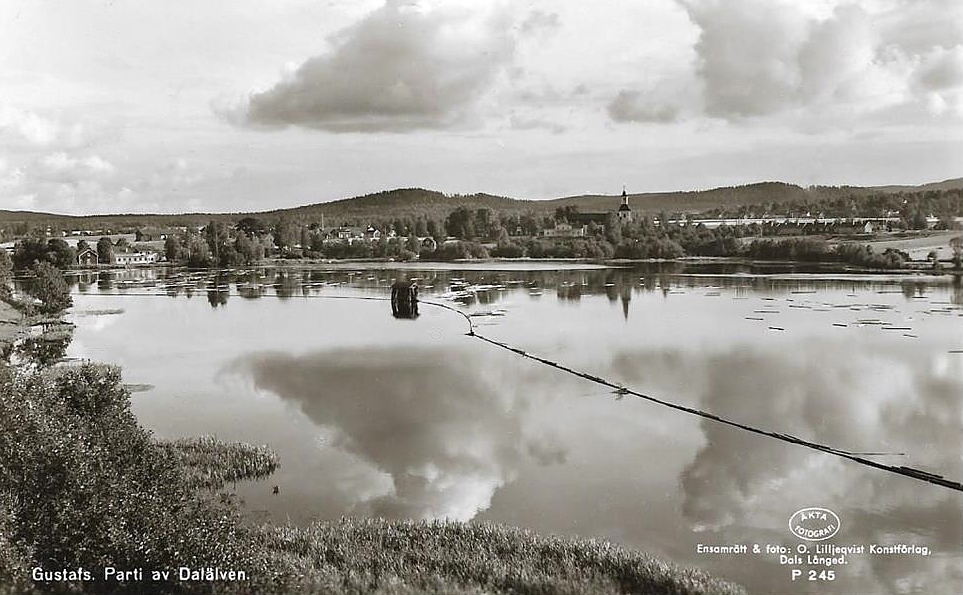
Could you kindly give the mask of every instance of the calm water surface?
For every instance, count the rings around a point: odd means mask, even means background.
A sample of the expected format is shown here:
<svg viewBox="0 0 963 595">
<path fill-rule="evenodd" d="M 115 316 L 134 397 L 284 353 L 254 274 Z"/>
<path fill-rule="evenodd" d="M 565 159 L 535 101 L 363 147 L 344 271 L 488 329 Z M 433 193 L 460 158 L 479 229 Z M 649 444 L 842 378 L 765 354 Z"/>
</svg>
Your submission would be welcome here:
<svg viewBox="0 0 963 595">
<path fill-rule="evenodd" d="M 578 270 L 504 270 L 265 269 L 194 275 L 153 270 L 79 275 L 72 318 L 78 327 L 68 355 L 120 364 L 127 382 L 155 387 L 134 395 L 134 409 L 142 423 L 163 438 L 211 434 L 223 439 L 269 444 L 282 456 L 282 468 L 267 481 L 235 486 L 251 517 L 296 523 L 354 515 L 492 520 L 542 532 L 604 538 L 738 581 L 757 593 L 956 593 L 963 582 L 963 494 L 629 398 L 465 336 L 466 320 L 449 311 L 423 306 L 418 320 L 395 320 L 384 301 L 331 299 L 342 296 L 386 296 L 392 280 L 418 276 L 424 298 L 450 303 L 471 314 L 479 333 L 653 395 L 757 426 L 852 451 L 884 452 L 874 458 L 963 480 L 963 353 L 963 290 L 946 278 L 920 279 L 762 271 L 719 266 Z M 934 553 L 928 557 L 858 555 L 837 569 L 834 584 L 794 583 L 776 558 L 696 554 L 697 544 L 799 544 L 786 527 L 790 514 L 808 505 L 831 508 L 843 524 L 832 544 L 926 544 Z"/>
</svg>

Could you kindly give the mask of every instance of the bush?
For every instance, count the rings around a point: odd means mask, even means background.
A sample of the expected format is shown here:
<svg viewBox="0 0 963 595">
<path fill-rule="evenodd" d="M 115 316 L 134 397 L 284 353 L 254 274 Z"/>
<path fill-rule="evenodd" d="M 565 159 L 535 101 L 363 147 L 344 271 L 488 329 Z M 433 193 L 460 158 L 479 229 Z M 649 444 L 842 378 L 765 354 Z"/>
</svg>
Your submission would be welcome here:
<svg viewBox="0 0 963 595">
<path fill-rule="evenodd" d="M 882 254 L 877 254 L 869 245 L 841 244 L 834 249 L 834 255 L 838 261 L 865 267 L 883 269 L 901 269 L 909 258 L 908 254 L 891 248 L 886 249 Z"/>
<path fill-rule="evenodd" d="M 89 364 L 45 373 L 5 368 L 0 383 L 0 506 L 0 523 L 7 522 L 0 545 L 0 575 L 17 566 L 19 557 L 29 555 L 29 565 L 52 569 L 84 567 L 98 572 L 102 567 L 167 569 L 179 566 L 233 568 L 247 571 L 251 577 L 269 577 L 265 564 L 239 527 L 235 508 L 216 498 L 201 498 L 187 485 L 177 461 L 153 444 L 148 432 L 138 427 L 129 407 L 129 395 L 116 368 Z M 114 584 L 84 583 L 84 592 L 114 592 Z M 69 585 L 55 584 L 53 590 L 68 591 Z M 195 587 L 201 591 L 210 586 L 200 583 Z"/>
</svg>

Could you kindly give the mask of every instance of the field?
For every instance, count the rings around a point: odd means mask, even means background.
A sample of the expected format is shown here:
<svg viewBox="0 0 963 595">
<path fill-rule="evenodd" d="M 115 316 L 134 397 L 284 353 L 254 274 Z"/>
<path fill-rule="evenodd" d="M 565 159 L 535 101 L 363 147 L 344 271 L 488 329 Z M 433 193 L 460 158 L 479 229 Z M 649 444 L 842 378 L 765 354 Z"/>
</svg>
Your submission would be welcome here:
<svg viewBox="0 0 963 595">
<path fill-rule="evenodd" d="M 882 252 L 888 248 L 892 248 L 909 253 L 912 260 L 926 260 L 929 252 L 935 250 L 940 260 L 949 260 L 952 255 L 949 243 L 952 238 L 963 235 L 962 231 L 942 231 L 938 232 L 922 232 L 895 239 L 892 235 L 885 235 L 878 238 L 859 242 L 868 244 L 877 252 Z"/>
</svg>

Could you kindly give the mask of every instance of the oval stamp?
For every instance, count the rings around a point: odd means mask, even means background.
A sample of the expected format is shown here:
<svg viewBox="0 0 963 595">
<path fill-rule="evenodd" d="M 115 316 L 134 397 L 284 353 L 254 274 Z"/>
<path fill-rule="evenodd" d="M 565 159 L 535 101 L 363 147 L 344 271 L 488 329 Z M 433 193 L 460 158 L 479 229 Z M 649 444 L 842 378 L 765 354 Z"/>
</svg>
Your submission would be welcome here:
<svg viewBox="0 0 963 595">
<path fill-rule="evenodd" d="M 807 541 L 821 541 L 833 537 L 839 530 L 841 524 L 838 515 L 829 509 L 816 507 L 807 507 L 799 510 L 792 514 L 789 520 L 789 527 L 794 536 Z"/>
</svg>

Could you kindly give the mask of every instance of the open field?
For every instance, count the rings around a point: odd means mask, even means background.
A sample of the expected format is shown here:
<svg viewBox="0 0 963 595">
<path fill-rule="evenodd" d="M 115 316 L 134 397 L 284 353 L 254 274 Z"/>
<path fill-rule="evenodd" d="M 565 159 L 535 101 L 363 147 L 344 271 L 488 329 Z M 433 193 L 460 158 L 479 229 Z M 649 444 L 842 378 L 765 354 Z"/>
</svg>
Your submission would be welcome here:
<svg viewBox="0 0 963 595">
<path fill-rule="evenodd" d="M 940 260 L 949 260 L 952 254 L 949 244 L 952 237 L 963 236 L 963 231 L 956 230 L 952 231 L 922 232 L 900 238 L 894 238 L 890 235 L 882 236 L 878 239 L 872 239 L 858 242 L 868 244 L 877 252 L 882 252 L 889 248 L 893 248 L 908 253 L 913 260 L 926 260 L 929 252 L 935 250 Z"/>
</svg>

